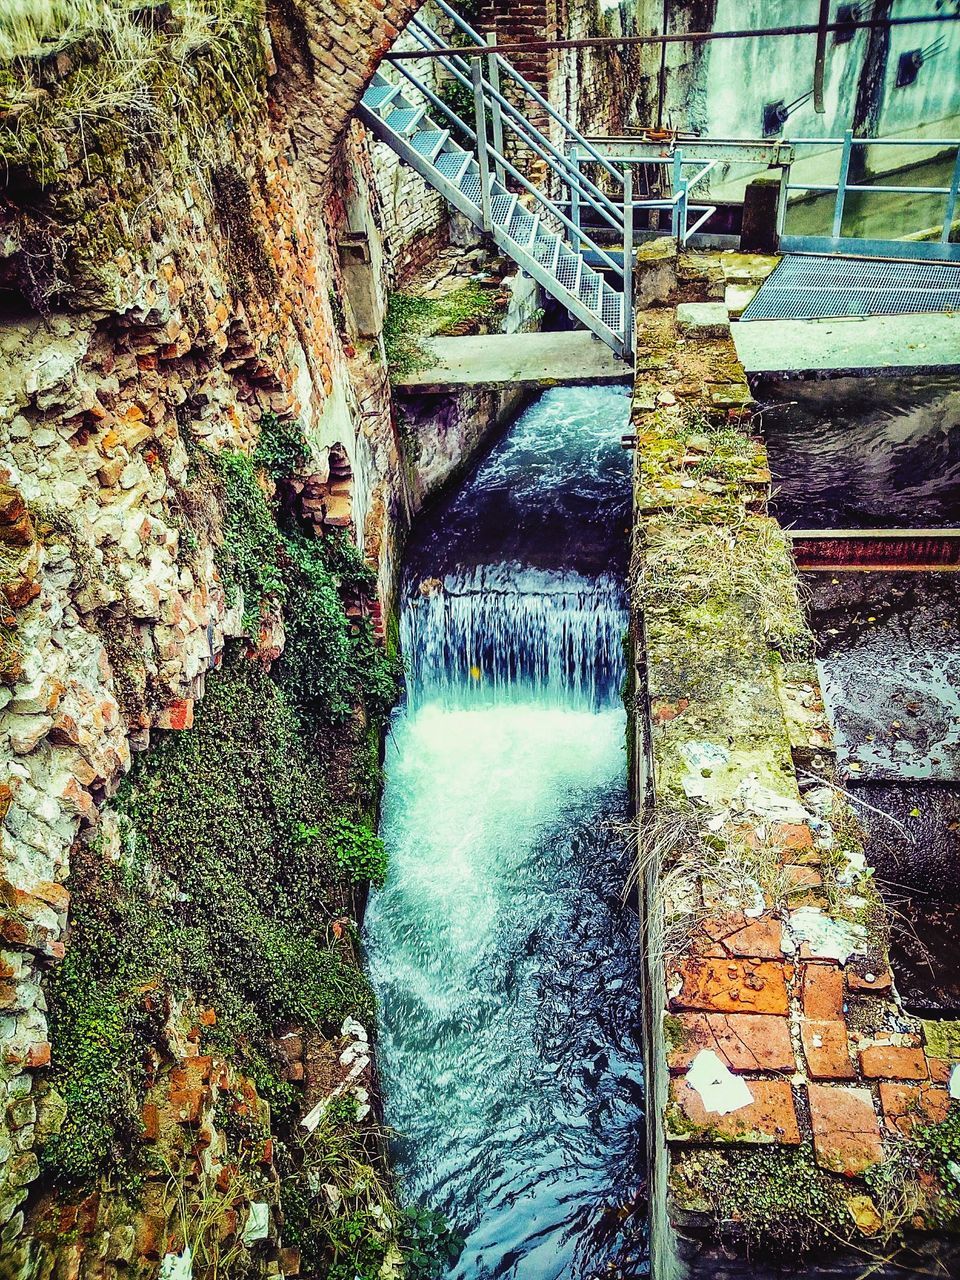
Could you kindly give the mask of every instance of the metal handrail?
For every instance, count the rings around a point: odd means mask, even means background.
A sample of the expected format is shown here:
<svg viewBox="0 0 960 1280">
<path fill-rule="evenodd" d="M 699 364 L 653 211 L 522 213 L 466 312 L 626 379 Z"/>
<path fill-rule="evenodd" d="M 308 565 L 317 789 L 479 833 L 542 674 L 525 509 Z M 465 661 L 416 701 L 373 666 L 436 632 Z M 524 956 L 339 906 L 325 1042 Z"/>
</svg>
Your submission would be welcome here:
<svg viewBox="0 0 960 1280">
<path fill-rule="evenodd" d="M 563 155 L 486 77 L 481 77 L 484 94 L 495 103 L 501 116 L 505 115 L 512 125 L 514 133 L 536 154 L 569 186 L 576 189 L 614 230 L 622 233 L 623 221 L 620 209 L 606 194 Z M 460 59 L 440 57 L 439 64 L 462 85 L 472 91 L 473 85 L 472 73 L 467 63 Z M 442 39 L 420 19 L 414 18 L 408 28 L 424 49 L 428 48 L 427 40 L 442 46 Z M 509 69 L 509 64 L 499 58 L 498 66 Z"/>
<path fill-rule="evenodd" d="M 511 78 L 517 83 L 547 112 L 551 119 L 562 127 L 571 140 L 585 147 L 592 160 L 600 164 L 609 175 L 622 186 L 624 181 L 624 175 L 608 162 L 576 128 L 565 118 L 519 73 L 515 67 L 498 53 L 492 55 Z M 434 0 L 435 4 L 454 24 L 462 33 L 466 35 L 478 46 L 486 47 L 486 42 L 480 34 L 443 0 Z"/>
<path fill-rule="evenodd" d="M 960 140 L 913 139 L 856 137 L 851 130 L 847 130 L 842 139 L 792 139 L 790 145 L 842 145 L 837 182 L 832 184 L 793 182 L 787 180 L 782 186 L 777 228 L 782 231 L 784 223 L 788 193 L 792 191 L 835 193 L 834 209 L 831 232 L 831 240 L 841 240 L 846 197 L 850 193 L 877 194 L 925 194 L 945 196 L 944 217 L 939 240 L 940 245 L 949 245 L 957 203 L 960 198 Z M 901 186 L 849 182 L 849 175 L 853 147 L 868 147 L 877 145 L 890 146 L 958 148 L 950 187 Z"/>
</svg>

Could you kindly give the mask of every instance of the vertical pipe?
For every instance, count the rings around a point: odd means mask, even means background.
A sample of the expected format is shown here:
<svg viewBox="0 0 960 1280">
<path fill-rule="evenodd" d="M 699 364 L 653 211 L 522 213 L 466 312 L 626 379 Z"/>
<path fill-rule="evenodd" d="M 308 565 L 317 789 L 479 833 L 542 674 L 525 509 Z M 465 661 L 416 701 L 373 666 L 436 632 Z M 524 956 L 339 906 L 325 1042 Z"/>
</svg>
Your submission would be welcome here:
<svg viewBox="0 0 960 1280">
<path fill-rule="evenodd" d="M 491 108 L 493 139 L 493 146 L 498 154 L 505 155 L 501 106 L 497 96 L 500 92 L 499 61 L 499 55 L 491 53 L 486 60 L 487 64 L 487 78 L 494 92 L 491 96 Z M 506 174 L 501 163 L 497 161 L 495 165 L 496 176 L 501 185 L 506 185 Z M 492 33 L 488 33 L 486 38 L 488 46 L 495 44 L 497 37 Z"/>
<path fill-rule="evenodd" d="M 844 135 L 844 141 L 840 164 L 832 230 L 832 238 L 835 240 L 840 238 L 841 234 L 845 199 L 850 169 L 853 133 L 849 128 Z"/>
<path fill-rule="evenodd" d="M 791 163 L 782 164 L 780 171 L 780 182 L 778 196 L 776 222 L 776 232 L 777 242 L 782 237 L 784 228 L 789 194 L 788 190 L 791 168 Z"/>
<path fill-rule="evenodd" d="M 481 59 L 474 59 L 471 63 L 471 78 L 473 86 L 475 123 L 481 190 L 481 205 L 484 231 L 491 232 L 493 227 L 491 209 L 491 184 L 488 145 L 486 112 L 483 91 L 483 68 Z"/>
<path fill-rule="evenodd" d="M 947 197 L 944 215 L 944 222 L 940 238 L 941 244 L 948 244 L 949 242 L 960 190 L 960 149 L 959 147 L 955 164 L 949 192 Z"/>
<path fill-rule="evenodd" d="M 580 189 L 579 183 L 580 171 L 580 164 L 579 149 L 577 143 L 572 143 L 569 150 L 570 163 L 575 175 L 574 179 L 569 181 L 570 193 L 570 218 L 579 231 L 581 224 Z"/>
<path fill-rule="evenodd" d="M 624 211 L 623 301 L 624 358 L 632 361 L 634 344 L 633 271 L 634 204 L 633 189 L 633 168 L 629 163 L 624 166 Z"/>
<path fill-rule="evenodd" d="M 681 229 L 679 211 L 679 204 L 676 200 L 682 185 L 682 150 L 678 149 L 674 153 L 672 170 L 671 193 L 671 198 L 674 202 L 671 207 L 671 232 L 674 239 L 679 239 Z"/>
<path fill-rule="evenodd" d="M 819 114 L 825 114 L 824 91 L 824 80 L 827 38 L 827 25 L 829 21 L 831 0 L 820 0 L 813 86 L 813 99 L 815 112 Z"/>
</svg>

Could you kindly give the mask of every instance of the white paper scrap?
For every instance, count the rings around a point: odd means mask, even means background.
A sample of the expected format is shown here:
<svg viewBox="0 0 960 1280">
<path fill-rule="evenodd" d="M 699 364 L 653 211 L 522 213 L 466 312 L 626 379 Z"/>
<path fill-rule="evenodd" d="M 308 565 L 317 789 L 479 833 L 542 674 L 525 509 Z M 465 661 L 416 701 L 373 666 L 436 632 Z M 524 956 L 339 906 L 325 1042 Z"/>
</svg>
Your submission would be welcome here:
<svg viewBox="0 0 960 1280">
<path fill-rule="evenodd" d="M 751 1104 L 754 1098 L 745 1080 L 733 1074 L 713 1051 L 705 1049 L 699 1052 L 687 1072 L 686 1081 L 699 1095 L 706 1110 L 723 1115 L 728 1114 Z"/>
</svg>

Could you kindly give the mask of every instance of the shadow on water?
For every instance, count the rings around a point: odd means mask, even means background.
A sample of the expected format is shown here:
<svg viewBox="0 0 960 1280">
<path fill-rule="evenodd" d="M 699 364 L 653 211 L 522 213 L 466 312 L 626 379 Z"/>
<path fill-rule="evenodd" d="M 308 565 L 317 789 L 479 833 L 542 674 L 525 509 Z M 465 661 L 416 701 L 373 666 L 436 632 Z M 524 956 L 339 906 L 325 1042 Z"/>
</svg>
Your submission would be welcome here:
<svg viewBox="0 0 960 1280">
<path fill-rule="evenodd" d="M 466 483 L 423 523 L 408 550 L 402 590 L 401 637 L 408 669 L 408 697 L 394 719 L 387 752 L 382 831 L 392 856 L 388 883 L 372 899 L 365 924 L 369 969 L 381 1003 L 379 1054 L 388 1123 L 399 1133 L 395 1152 L 406 1195 L 442 1211 L 467 1240 L 455 1278 L 539 1280 L 646 1275 L 642 1188 L 643 1156 L 638 944 L 635 917 L 620 901 L 629 857 L 617 829 L 626 814 L 625 719 L 620 701 L 629 497 L 628 460 L 619 446 L 629 401 L 619 389 L 551 389 L 525 413 Z"/>
<path fill-rule="evenodd" d="M 763 409 L 762 422 L 774 485 L 773 511 L 782 525 L 816 529 L 940 528 L 960 525 L 960 388 L 955 377 L 913 377 L 801 381 L 759 380 L 753 393 Z"/>
</svg>

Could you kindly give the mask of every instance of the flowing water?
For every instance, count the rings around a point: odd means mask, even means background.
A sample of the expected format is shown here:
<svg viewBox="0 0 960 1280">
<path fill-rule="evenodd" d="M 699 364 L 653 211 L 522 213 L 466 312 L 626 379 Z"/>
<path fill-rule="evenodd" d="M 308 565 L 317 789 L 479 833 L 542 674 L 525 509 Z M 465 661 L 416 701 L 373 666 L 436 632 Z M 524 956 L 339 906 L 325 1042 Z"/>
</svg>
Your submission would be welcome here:
<svg viewBox="0 0 960 1280">
<path fill-rule="evenodd" d="M 843 378 L 820 381 L 759 380 L 754 393 L 763 410 L 762 422 L 773 476 L 775 512 L 782 525 L 808 529 L 919 528 L 956 527 L 960 522 L 960 389 L 954 376 L 890 378 Z"/>
<path fill-rule="evenodd" d="M 834 725 L 840 776 L 868 836 L 868 856 L 892 913 L 891 960 L 905 1007 L 917 1013 L 960 1014 L 960 575 L 948 573 L 827 572 L 805 574 L 823 691 Z M 775 485 L 774 507 L 782 523 L 806 529 L 909 528 L 955 528 L 960 522 L 960 394 L 952 377 L 917 377 L 889 379 L 839 379 L 821 382 L 762 381 L 757 386 Z"/>
<path fill-rule="evenodd" d="M 372 897 L 365 924 L 369 969 L 382 1006 L 378 1051 L 388 1123 L 399 1133 L 395 1152 L 405 1195 L 442 1211 L 467 1240 L 453 1277 L 543 1280 L 646 1275 L 642 1223 L 642 1095 L 637 920 L 621 899 L 629 856 L 616 827 L 626 814 L 625 718 L 620 702 L 629 491 L 628 460 L 618 443 L 628 415 L 628 397 L 618 389 L 559 389 L 546 392 L 521 418 L 453 498 L 422 524 L 408 552 L 402 590 L 401 633 L 409 686 L 388 741 L 382 829 L 392 860 L 386 888 Z"/>
</svg>

